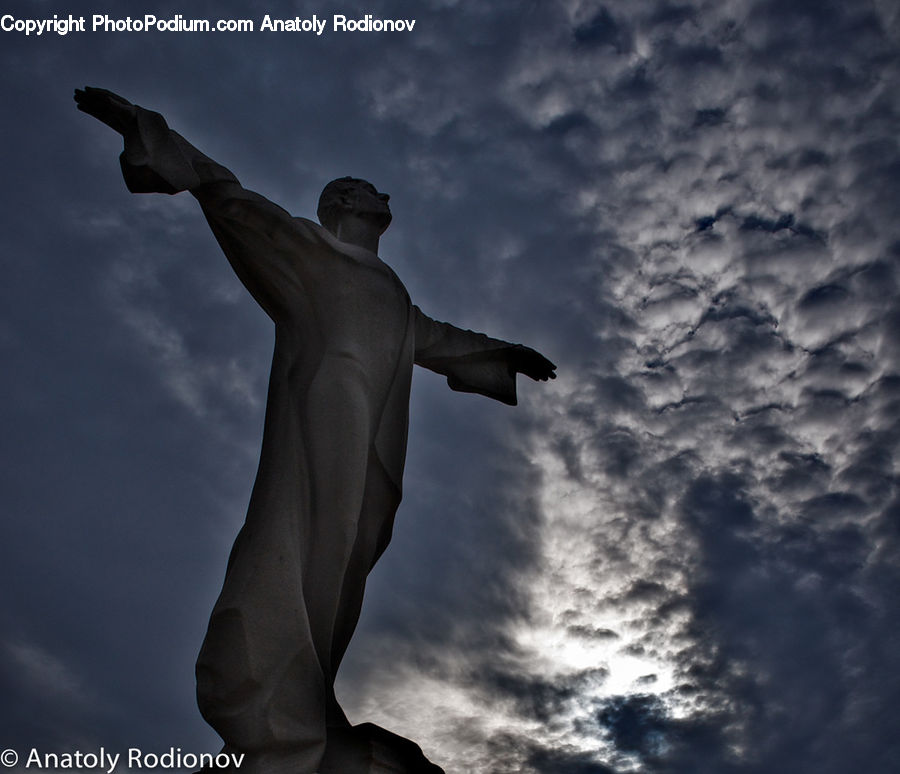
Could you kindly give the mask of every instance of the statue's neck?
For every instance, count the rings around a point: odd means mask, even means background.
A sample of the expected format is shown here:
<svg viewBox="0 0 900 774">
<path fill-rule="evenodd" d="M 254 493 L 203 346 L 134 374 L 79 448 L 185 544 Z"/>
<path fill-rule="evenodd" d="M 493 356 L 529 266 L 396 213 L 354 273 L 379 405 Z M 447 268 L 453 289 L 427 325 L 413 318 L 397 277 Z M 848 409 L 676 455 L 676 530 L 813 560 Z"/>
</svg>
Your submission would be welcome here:
<svg viewBox="0 0 900 774">
<path fill-rule="evenodd" d="M 381 231 L 369 221 L 353 215 L 347 215 L 338 222 L 336 233 L 337 238 L 344 242 L 366 249 L 377 255 Z"/>
</svg>

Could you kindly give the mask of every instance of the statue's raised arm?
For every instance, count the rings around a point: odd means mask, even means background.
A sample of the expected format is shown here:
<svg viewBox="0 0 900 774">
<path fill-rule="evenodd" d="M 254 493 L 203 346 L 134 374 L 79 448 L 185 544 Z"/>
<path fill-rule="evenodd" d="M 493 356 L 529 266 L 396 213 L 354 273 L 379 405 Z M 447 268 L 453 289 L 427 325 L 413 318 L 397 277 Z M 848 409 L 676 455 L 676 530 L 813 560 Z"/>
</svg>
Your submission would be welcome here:
<svg viewBox="0 0 900 774">
<path fill-rule="evenodd" d="M 163 193 L 172 194 L 188 190 L 193 192 L 202 185 L 213 183 L 237 183 L 237 179 L 228 169 L 211 159 L 170 128 L 161 114 L 145 109 L 106 89 L 86 87 L 75 91 L 74 97 L 79 110 L 91 115 L 123 136 L 124 148 L 120 161 L 126 185 L 131 193 Z"/>
<path fill-rule="evenodd" d="M 74 96 L 78 109 L 92 116 L 124 136 L 135 128 L 137 107 L 126 99 L 108 90 L 94 87 L 85 87 L 85 89 L 76 89 Z"/>
<path fill-rule="evenodd" d="M 189 190 L 200 202 L 209 224 L 237 275 L 263 309 L 274 319 L 284 317 L 298 307 L 296 297 L 304 292 L 300 274 L 308 267 L 310 251 L 304 249 L 305 243 L 318 240 L 311 222 L 293 217 L 285 210 L 257 193 L 244 189 L 231 171 L 202 152 L 169 127 L 162 114 L 145 109 L 106 89 L 88 87 L 74 91 L 78 109 L 96 118 L 122 135 L 125 145 L 119 163 L 129 192 L 174 194 Z M 290 232 L 293 250 L 278 249 L 275 244 L 284 232 Z"/>
</svg>

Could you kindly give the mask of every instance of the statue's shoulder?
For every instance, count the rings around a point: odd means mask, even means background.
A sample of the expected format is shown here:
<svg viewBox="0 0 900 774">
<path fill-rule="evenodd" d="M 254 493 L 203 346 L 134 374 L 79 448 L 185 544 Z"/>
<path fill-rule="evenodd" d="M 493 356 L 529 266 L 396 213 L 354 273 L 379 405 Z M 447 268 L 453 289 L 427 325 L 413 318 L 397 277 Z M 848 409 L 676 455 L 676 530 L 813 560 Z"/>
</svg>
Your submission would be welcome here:
<svg viewBox="0 0 900 774">
<path fill-rule="evenodd" d="M 194 191 L 208 216 L 223 216 L 234 222 L 266 231 L 271 235 L 288 232 L 318 241 L 334 239 L 321 225 L 307 218 L 295 216 L 262 195 L 246 188 L 235 182 L 226 182 L 203 186 Z"/>
<path fill-rule="evenodd" d="M 302 233 L 307 240 L 316 242 L 329 247 L 336 252 L 343 252 L 344 243 L 340 242 L 334 235 L 317 222 L 301 216 L 291 216 L 291 227 L 297 232 Z"/>
<path fill-rule="evenodd" d="M 302 216 L 293 216 L 292 221 L 296 227 L 309 230 L 324 238 L 336 239 L 325 228 L 318 223 Z"/>
</svg>

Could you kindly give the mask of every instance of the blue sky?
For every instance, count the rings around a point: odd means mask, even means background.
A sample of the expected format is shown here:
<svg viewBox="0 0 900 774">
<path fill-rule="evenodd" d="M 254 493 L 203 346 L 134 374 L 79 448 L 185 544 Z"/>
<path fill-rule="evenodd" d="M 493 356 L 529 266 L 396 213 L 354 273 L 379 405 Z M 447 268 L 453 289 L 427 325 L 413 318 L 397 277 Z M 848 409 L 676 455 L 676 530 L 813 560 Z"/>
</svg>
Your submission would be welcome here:
<svg viewBox="0 0 900 774">
<path fill-rule="evenodd" d="M 900 696 L 898 421 L 900 417 L 900 151 L 900 14 L 893 2 L 650 2 L 373 2 L 351 8 L 318 3 L 12 3 L 3 12 L 21 18 L 102 13 L 262 20 L 262 16 L 416 18 L 411 33 L 76 33 L 35 37 L 2 32 L 4 215 L 0 293 L 0 449 L 0 748 L 217 751 L 219 745 L 193 705 L 193 664 L 255 476 L 272 344 L 272 325 L 233 276 L 192 198 L 128 195 L 118 170 L 119 138 L 75 109 L 71 91 L 86 84 L 106 87 L 165 115 L 173 127 L 259 192 L 296 214 L 312 216 L 323 183 L 345 174 L 364 177 L 390 193 L 395 219 L 380 248 L 421 308 L 434 318 L 531 345 L 558 363 L 560 377 L 549 385 L 520 380 L 518 408 L 449 391 L 440 376 L 415 375 L 405 492 L 393 543 L 371 576 L 362 620 L 339 679 L 339 695 L 353 722 L 373 721 L 416 740 L 448 772 L 548 774 L 889 772 L 900 760 L 892 713 Z"/>
</svg>

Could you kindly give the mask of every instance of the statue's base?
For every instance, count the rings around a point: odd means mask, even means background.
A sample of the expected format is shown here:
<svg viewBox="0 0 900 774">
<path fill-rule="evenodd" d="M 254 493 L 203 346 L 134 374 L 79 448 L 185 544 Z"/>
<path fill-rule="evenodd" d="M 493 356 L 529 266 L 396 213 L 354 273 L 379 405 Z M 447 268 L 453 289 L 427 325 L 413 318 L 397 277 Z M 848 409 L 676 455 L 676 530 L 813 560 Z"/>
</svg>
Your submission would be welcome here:
<svg viewBox="0 0 900 774">
<path fill-rule="evenodd" d="M 239 764 L 224 768 L 204 768 L 193 774 L 446 774 L 440 767 L 428 761 L 419 746 L 413 742 L 370 723 L 366 723 L 356 726 L 328 727 L 325 752 L 317 768 L 312 772 L 314 751 L 309 748 L 292 751 L 280 749 L 241 756 Z M 222 753 L 240 755 L 234 750 L 226 746 Z"/>
<path fill-rule="evenodd" d="M 347 728 L 329 728 L 327 749 L 319 770 L 319 774 L 444 774 L 443 769 L 427 760 L 420 747 L 413 742 L 370 723 Z"/>
</svg>

